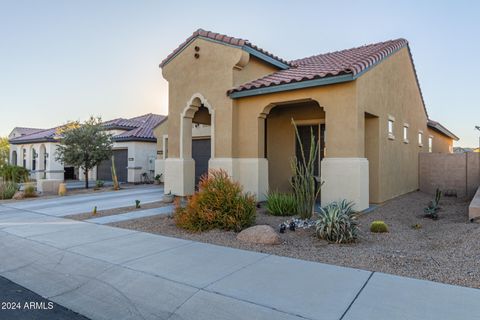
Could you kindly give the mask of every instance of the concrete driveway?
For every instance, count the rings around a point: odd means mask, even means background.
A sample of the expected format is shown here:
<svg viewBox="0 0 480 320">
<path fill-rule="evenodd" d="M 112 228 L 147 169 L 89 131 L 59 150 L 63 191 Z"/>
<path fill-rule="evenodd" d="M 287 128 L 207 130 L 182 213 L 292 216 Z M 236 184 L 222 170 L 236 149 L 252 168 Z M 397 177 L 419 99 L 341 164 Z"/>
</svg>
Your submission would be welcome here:
<svg viewBox="0 0 480 320">
<path fill-rule="evenodd" d="M 310 319 L 423 319 L 477 319 L 480 312 L 480 290 L 454 286 L 355 269 L 341 267 L 218 246 L 55 217 L 0 205 L 0 275 L 39 294 L 44 297 L 92 319 Z"/>
<path fill-rule="evenodd" d="M 9 208 L 19 209 L 26 211 L 60 217 L 80 213 L 91 212 L 96 205 L 98 210 L 106 210 L 121 207 L 131 206 L 135 205 L 135 200 L 140 200 L 143 204 L 162 200 L 163 194 L 163 186 L 153 186 L 138 187 L 116 191 L 103 192 L 75 195 L 63 197 L 58 197 L 47 199 L 39 199 L 27 201 L 12 202 L 3 206 Z"/>
</svg>

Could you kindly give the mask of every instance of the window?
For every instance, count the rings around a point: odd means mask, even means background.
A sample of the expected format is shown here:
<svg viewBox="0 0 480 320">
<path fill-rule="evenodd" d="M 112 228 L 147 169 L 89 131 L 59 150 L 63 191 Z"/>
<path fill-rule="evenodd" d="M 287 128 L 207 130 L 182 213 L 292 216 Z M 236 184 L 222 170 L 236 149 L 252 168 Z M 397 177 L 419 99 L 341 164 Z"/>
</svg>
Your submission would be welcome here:
<svg viewBox="0 0 480 320">
<path fill-rule="evenodd" d="M 395 119 L 391 116 L 389 116 L 388 119 L 388 138 L 392 140 L 395 139 L 394 132 L 394 123 Z"/>
<path fill-rule="evenodd" d="M 408 124 L 404 124 L 403 129 L 403 139 L 404 143 L 409 143 L 408 134 L 409 125 Z"/>
<path fill-rule="evenodd" d="M 428 151 L 431 153 L 433 149 L 433 137 L 431 136 L 429 136 L 428 143 Z"/>
<path fill-rule="evenodd" d="M 419 131 L 418 136 L 418 144 L 421 148 L 423 145 L 423 132 L 421 131 Z"/>
</svg>

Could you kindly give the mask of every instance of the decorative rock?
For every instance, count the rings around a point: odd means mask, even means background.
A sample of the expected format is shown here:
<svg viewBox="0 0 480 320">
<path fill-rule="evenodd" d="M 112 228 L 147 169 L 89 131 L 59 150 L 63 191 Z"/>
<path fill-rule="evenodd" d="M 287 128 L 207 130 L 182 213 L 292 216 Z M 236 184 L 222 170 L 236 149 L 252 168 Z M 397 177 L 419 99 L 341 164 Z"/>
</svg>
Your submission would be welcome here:
<svg viewBox="0 0 480 320">
<path fill-rule="evenodd" d="M 17 191 L 12 198 L 14 200 L 21 200 L 25 198 L 24 192 L 22 191 Z"/>
<path fill-rule="evenodd" d="M 174 201 L 175 197 L 174 195 L 169 193 L 170 194 L 164 194 L 163 199 L 162 198 L 163 203 L 172 203 Z"/>
<path fill-rule="evenodd" d="M 242 231 L 237 235 L 237 239 L 241 241 L 249 243 L 264 244 L 281 244 L 281 239 L 280 237 L 271 226 L 265 225 L 258 225 L 246 229 Z"/>
</svg>

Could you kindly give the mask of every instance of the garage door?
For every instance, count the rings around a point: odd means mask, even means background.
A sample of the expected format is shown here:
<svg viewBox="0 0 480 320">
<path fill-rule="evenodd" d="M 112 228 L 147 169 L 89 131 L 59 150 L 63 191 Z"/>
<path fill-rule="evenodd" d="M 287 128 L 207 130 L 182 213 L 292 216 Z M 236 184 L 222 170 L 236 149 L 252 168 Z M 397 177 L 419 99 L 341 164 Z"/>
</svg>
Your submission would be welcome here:
<svg viewBox="0 0 480 320">
<path fill-rule="evenodd" d="M 115 165 L 117 176 L 119 182 L 127 182 L 128 172 L 127 165 L 128 167 L 128 149 L 123 149 L 119 150 L 114 150 L 113 153 L 115 159 Z M 97 180 L 110 181 L 112 180 L 111 169 L 112 164 L 111 159 L 100 162 L 97 168 Z"/>
<path fill-rule="evenodd" d="M 208 172 L 208 162 L 210 158 L 211 154 L 211 146 L 210 139 L 197 139 L 192 141 L 192 157 L 195 161 L 195 185 L 198 185 L 199 180 L 202 175 Z"/>
</svg>

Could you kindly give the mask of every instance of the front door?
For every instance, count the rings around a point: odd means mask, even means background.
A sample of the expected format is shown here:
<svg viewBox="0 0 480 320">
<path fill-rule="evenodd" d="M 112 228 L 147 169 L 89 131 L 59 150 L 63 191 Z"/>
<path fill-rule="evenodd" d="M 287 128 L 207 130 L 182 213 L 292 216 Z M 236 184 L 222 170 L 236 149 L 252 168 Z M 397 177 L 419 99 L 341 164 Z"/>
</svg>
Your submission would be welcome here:
<svg viewBox="0 0 480 320">
<path fill-rule="evenodd" d="M 309 156 L 310 155 L 311 141 L 312 133 L 313 135 L 314 141 L 318 146 L 319 140 L 319 125 L 297 125 L 299 137 L 303 147 L 303 152 L 304 152 L 303 157 L 301 152 L 302 149 L 299 143 L 298 139 L 296 139 L 296 155 L 297 161 L 302 161 L 304 155 L 306 161 L 308 162 Z M 318 149 L 315 156 L 314 165 L 314 175 L 319 177 L 319 160 Z M 320 155 L 323 156 L 322 152 L 320 152 Z"/>
<path fill-rule="evenodd" d="M 198 139 L 192 140 L 192 157 L 195 162 L 195 186 L 197 186 L 200 180 L 201 176 L 208 172 L 208 162 L 210 158 L 211 154 L 211 139 L 210 138 L 206 139 Z"/>
</svg>

